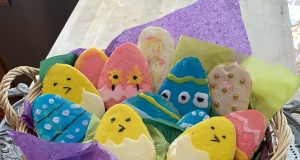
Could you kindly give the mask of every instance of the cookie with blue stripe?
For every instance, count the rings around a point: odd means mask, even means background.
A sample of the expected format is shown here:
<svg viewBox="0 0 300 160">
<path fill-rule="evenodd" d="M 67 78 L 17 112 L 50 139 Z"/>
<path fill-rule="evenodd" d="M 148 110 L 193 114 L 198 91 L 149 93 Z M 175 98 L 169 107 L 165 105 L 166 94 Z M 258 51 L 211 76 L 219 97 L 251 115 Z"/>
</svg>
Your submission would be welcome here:
<svg viewBox="0 0 300 160">
<path fill-rule="evenodd" d="M 65 99 L 58 95 L 48 94 L 39 96 L 33 103 L 32 108 L 32 114 L 36 131 L 39 137 L 47 141 L 66 143 L 79 143 L 83 141 L 92 115 L 78 105 Z"/>
<path fill-rule="evenodd" d="M 143 118 L 159 118 L 172 122 L 176 123 L 180 118 L 180 115 L 176 108 L 169 101 L 157 94 L 147 92 L 143 92 L 136 95 L 123 101 L 122 103 L 126 104 L 132 108 Z"/>
<path fill-rule="evenodd" d="M 165 79 L 158 92 L 162 96 L 169 100 L 176 108 L 182 116 L 186 115 L 188 113 L 197 109 L 202 109 L 205 113 L 209 114 L 210 110 L 210 106 L 211 100 L 209 92 L 208 80 L 206 76 L 206 73 L 201 63 L 198 58 L 192 57 L 187 57 L 179 61 L 169 73 Z"/>
</svg>

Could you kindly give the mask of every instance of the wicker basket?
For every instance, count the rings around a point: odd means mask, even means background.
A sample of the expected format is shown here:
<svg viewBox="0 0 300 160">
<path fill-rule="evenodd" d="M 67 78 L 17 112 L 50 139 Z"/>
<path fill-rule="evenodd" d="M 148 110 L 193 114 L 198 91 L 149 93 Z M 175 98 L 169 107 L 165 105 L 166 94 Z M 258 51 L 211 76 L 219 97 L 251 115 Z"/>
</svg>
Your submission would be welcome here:
<svg viewBox="0 0 300 160">
<path fill-rule="evenodd" d="M 29 93 L 26 98 L 31 104 L 34 100 L 34 99 L 41 95 L 42 85 L 36 77 L 39 73 L 39 69 L 31 67 L 26 66 L 22 66 L 14 69 L 10 71 L 4 76 L 2 81 L 0 85 L 0 106 L 4 111 L 8 122 L 14 130 L 25 133 L 29 133 L 29 129 L 23 121 L 20 115 L 15 112 L 11 106 L 8 100 L 8 90 L 12 81 L 18 76 L 25 74 L 32 79 L 34 83 Z M 273 140 L 273 153 L 269 154 L 272 156 L 271 160 L 280 160 L 287 159 L 287 150 L 289 146 L 291 134 L 291 130 L 287 123 L 286 117 L 280 109 L 273 117 L 269 122 L 270 126 L 274 133 L 274 137 L 278 141 Z M 22 107 L 21 112 L 24 111 Z"/>
</svg>

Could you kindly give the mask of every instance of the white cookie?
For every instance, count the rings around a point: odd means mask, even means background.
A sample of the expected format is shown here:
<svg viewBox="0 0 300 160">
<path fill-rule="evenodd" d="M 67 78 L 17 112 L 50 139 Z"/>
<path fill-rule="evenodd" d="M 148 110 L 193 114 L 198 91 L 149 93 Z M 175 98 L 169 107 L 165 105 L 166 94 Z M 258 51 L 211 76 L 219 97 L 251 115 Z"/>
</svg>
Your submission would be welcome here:
<svg viewBox="0 0 300 160">
<path fill-rule="evenodd" d="M 252 80 L 249 72 L 240 66 L 235 62 L 233 63 L 226 63 L 220 64 L 214 67 L 207 76 L 209 81 L 210 87 L 210 91 L 212 102 L 211 108 L 219 114 L 224 115 L 228 114 L 232 112 L 245 110 L 248 109 L 249 101 L 252 91 Z"/>
</svg>

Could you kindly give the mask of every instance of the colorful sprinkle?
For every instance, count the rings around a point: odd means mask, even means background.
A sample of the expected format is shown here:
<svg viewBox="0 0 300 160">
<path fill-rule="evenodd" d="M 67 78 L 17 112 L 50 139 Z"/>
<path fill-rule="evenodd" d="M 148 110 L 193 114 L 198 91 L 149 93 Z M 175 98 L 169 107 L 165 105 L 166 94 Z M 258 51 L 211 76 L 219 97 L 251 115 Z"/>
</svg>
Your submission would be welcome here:
<svg viewBox="0 0 300 160">
<path fill-rule="evenodd" d="M 69 134 L 65 137 L 68 139 L 73 140 L 74 138 L 74 136 Z"/>
<path fill-rule="evenodd" d="M 52 126 L 49 124 L 45 124 L 44 127 L 46 130 L 51 130 Z"/>
<path fill-rule="evenodd" d="M 36 115 L 40 115 L 41 114 L 41 110 L 39 109 L 38 108 L 35 112 Z"/>
<path fill-rule="evenodd" d="M 68 116 L 70 112 L 68 111 L 70 110 L 64 110 L 62 113 L 63 116 Z"/>
<path fill-rule="evenodd" d="M 83 120 L 82 124 L 83 126 L 87 126 L 88 125 L 88 121 L 87 120 Z"/>
<path fill-rule="evenodd" d="M 52 123 L 58 124 L 60 120 L 59 117 L 53 117 L 52 121 L 54 122 Z"/>
</svg>

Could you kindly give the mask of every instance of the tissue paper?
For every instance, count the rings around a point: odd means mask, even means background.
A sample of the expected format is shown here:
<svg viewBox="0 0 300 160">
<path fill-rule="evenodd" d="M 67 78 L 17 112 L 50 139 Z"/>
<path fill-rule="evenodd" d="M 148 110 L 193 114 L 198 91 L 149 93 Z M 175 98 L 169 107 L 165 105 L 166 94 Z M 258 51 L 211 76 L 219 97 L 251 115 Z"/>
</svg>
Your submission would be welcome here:
<svg viewBox="0 0 300 160">
<path fill-rule="evenodd" d="M 41 139 L 37 137 L 32 136 L 32 135 L 14 131 L 7 131 L 6 133 L 10 135 L 16 144 L 22 151 L 27 159 L 32 160 L 47 160 L 70 159 L 75 159 L 98 160 L 117 160 L 117 158 L 108 151 L 96 141 L 89 143 L 84 144 L 82 143 L 62 143 L 48 142 Z"/>
<path fill-rule="evenodd" d="M 205 41 L 219 44 L 228 47 L 233 48 L 235 51 L 249 55 L 252 53 L 250 45 L 244 25 L 242 18 L 239 4 L 239 0 L 217 0 L 213 1 L 207 0 L 198 0 L 198 1 L 188 6 L 175 11 L 163 17 L 148 23 L 125 30 L 110 43 L 106 50 L 106 54 L 109 56 L 113 52 L 115 48 L 126 42 L 136 43 L 139 35 L 144 28 L 151 26 L 161 27 L 169 31 L 169 32 L 174 38 L 176 44 L 178 40 L 180 35 L 184 35 Z"/>
</svg>

